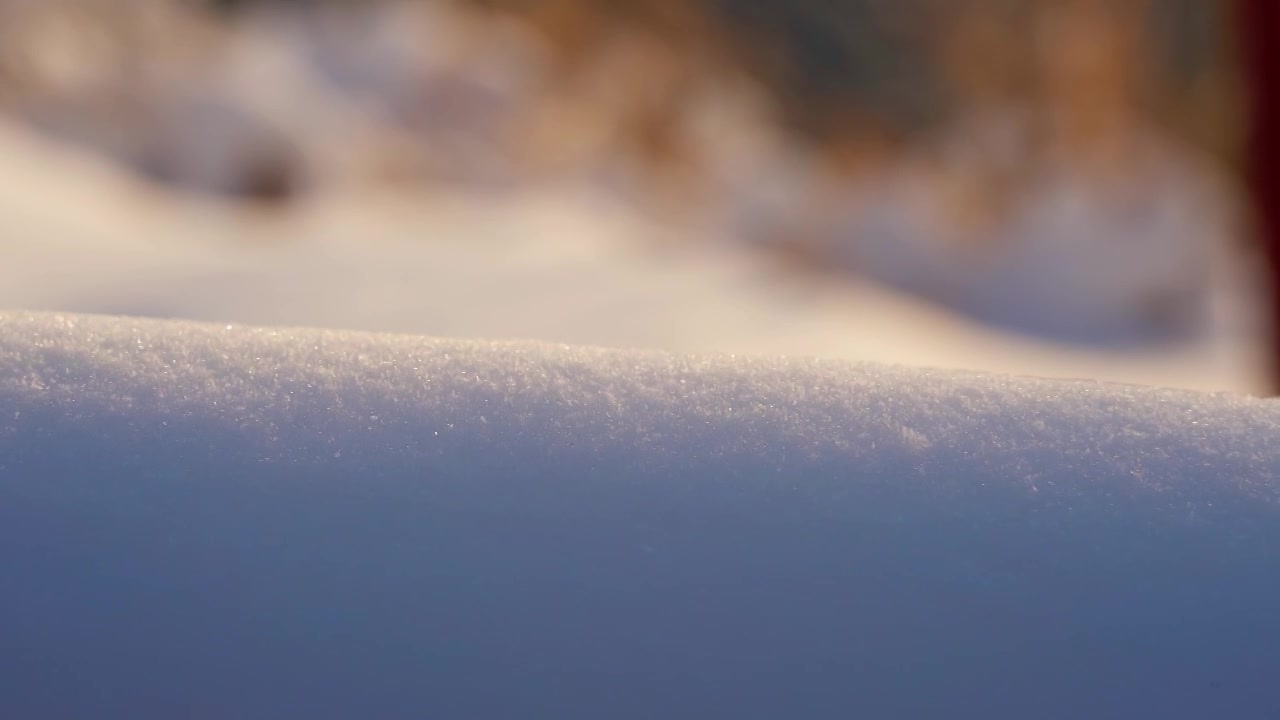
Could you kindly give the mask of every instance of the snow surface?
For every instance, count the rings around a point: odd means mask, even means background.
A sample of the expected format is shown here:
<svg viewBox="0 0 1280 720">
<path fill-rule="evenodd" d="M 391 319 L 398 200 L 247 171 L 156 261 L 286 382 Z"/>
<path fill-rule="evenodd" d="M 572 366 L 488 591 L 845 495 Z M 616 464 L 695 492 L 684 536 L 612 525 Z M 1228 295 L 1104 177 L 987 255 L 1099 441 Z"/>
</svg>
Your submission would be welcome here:
<svg viewBox="0 0 1280 720">
<path fill-rule="evenodd" d="M 0 99 L 0 307 L 480 337 L 504 337 L 674 351 L 797 354 L 1255 393 L 1270 387 L 1256 268 L 1224 240 L 1236 235 L 1210 169 L 1141 131 L 1103 155 L 1129 169 L 1111 178 L 1084 173 L 1078 152 L 1067 163 L 1033 154 L 1025 118 L 1015 107 L 979 112 L 908 153 L 863 147 L 861 160 L 838 169 L 782 131 L 766 93 L 741 76 L 703 77 L 672 121 L 690 164 L 678 173 L 648 175 L 618 134 L 679 69 L 641 38 L 615 39 L 580 84 L 552 81 L 545 49 L 527 29 L 451 3 L 383 2 L 336 6 L 315 15 L 273 6 L 217 28 L 186 3 L 0 2 L 0 45 L 11 39 L 8 89 Z M 292 193 L 294 201 L 273 215 L 216 199 L 254 189 Z M 750 246 L 773 246 L 835 272 L 819 281 Z M 982 193 L 990 181 L 1011 179 L 1009 193 Z M 978 212 L 998 195 L 1005 212 Z"/>
<path fill-rule="evenodd" d="M 108 164 L 99 163 L 0 120 L 0 217 L 0 308 L 139 315 L 270 325 L 303 325 L 461 337 L 518 338 L 617 347 L 645 347 L 677 352 L 721 352 L 810 355 L 1043 376 L 1078 377 L 1192 389 L 1255 392 L 1266 386 L 1266 365 L 1250 320 L 1204 342 L 1115 352 L 1094 351 L 1032 340 L 982 326 L 901 293 L 854 281 L 826 284 L 794 277 L 707 229 L 678 229 L 654 222 L 599 193 L 567 185 L 491 196 L 462 193 L 378 193 L 349 188 L 315 194 L 288 211 L 268 216 L 228 205 L 191 201 L 133 181 Z M 1238 307 L 1223 307 L 1227 317 L 1246 316 Z"/>
<path fill-rule="evenodd" d="M 1265 718 L 1280 711 L 1280 614 L 1280 404 L 1238 396 L 808 360 L 703 356 L 56 314 L 0 313 L 0 708 L 5 717 L 332 717 L 635 718 L 1062 717 Z"/>
</svg>

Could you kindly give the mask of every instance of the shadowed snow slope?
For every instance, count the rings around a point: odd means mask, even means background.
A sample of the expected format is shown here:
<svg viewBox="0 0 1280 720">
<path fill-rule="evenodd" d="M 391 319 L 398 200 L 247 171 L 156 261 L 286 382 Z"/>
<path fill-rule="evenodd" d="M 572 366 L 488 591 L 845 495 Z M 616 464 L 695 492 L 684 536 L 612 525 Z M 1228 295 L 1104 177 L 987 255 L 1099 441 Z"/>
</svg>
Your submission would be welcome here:
<svg viewBox="0 0 1280 720">
<path fill-rule="evenodd" d="M 334 717 L 425 718 L 1273 717 L 1280 708 L 1280 613 L 1280 405 L 1242 397 L 800 360 L 687 357 L 533 344 L 464 342 L 307 330 L 275 330 L 103 317 L 0 313 L 0 715 L 7 717 Z"/>
</svg>

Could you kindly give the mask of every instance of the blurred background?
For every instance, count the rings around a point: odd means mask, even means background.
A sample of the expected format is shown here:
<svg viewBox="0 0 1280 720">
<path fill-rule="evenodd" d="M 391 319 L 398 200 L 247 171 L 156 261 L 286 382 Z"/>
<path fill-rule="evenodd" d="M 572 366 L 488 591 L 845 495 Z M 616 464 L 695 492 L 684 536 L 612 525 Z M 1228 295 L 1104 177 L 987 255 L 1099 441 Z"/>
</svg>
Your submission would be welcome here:
<svg viewBox="0 0 1280 720">
<path fill-rule="evenodd" d="M 693 351 L 805 355 L 1259 393 L 1270 390 L 1266 259 L 1252 240 L 1242 176 L 1245 106 L 1230 4 L 1196 0 L 0 0 L 0 307 L 110 313 Z"/>
</svg>

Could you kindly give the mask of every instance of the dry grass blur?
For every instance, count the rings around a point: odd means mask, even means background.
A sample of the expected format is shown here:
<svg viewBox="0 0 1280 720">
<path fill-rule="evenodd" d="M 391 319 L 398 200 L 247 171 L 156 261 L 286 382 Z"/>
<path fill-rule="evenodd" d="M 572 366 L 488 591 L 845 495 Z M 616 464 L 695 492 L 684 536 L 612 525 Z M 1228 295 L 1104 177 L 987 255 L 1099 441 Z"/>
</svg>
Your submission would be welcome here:
<svg viewBox="0 0 1280 720">
<path fill-rule="evenodd" d="M 1023 168 L 1045 152 L 1059 152 L 1086 163 L 1119 158 L 1134 145 L 1125 141 L 1137 124 L 1156 125 L 1218 156 L 1230 157 L 1233 104 L 1216 11 L 1189 0 L 968 0 L 950 3 L 922 0 L 892 6 L 867 0 L 838 3 L 725 0 L 487 0 L 367 4 L 445 6 L 455 57 L 446 61 L 472 72 L 484 64 L 476 53 L 493 52 L 517 25 L 541 67 L 525 103 L 499 135 L 512 156 L 541 174 L 589 153 L 622 155 L 654 184 L 694 191 L 701 169 L 689 118 L 701 98 L 726 79 L 747 74 L 766 88 L 775 115 L 836 168 L 858 172 L 860 160 L 907 142 L 926 142 L 949 125 L 990 122 L 1011 111 L 1031 116 L 1015 148 L 1002 148 L 975 163 L 956 200 L 975 226 L 1001 207 Z M 209 76 L 208 67 L 227 60 L 225 46 L 235 27 L 195 0 L 48 0 L 3 0 L 0 11 L 0 107 L 23 112 L 57 132 L 64 123 L 106 145 L 128 144 L 127 126 L 162 122 L 145 98 Z M 430 28 L 441 12 L 412 13 L 394 10 L 411 23 L 400 34 L 419 32 L 425 45 L 442 39 Z M 377 41 L 378 37 L 360 38 L 361 9 L 344 8 L 353 27 L 346 42 Z M 294 3 L 289 7 L 311 7 L 319 14 L 342 14 L 342 3 Z"/>
</svg>

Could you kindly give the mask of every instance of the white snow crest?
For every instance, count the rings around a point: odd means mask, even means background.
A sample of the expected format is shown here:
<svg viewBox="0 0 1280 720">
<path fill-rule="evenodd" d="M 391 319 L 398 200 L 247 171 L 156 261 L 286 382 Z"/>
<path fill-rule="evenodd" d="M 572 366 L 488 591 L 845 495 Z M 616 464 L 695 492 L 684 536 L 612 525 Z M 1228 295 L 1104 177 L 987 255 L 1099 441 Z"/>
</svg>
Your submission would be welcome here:
<svg viewBox="0 0 1280 720">
<path fill-rule="evenodd" d="M 0 631 L 0 716 L 703 718 L 991 717 L 1265 717 L 1277 707 L 1280 559 L 1280 404 L 1247 397 L 795 359 L 696 357 L 558 346 L 16 312 L 0 315 Z"/>
<path fill-rule="evenodd" d="M 686 461 L 746 462 L 753 470 L 817 461 L 853 479 L 868 472 L 907 471 L 942 478 L 979 472 L 991 479 L 1030 480 L 1047 474 L 1145 485 L 1200 494 L 1204 482 L 1224 482 L 1274 500 L 1280 453 L 1280 405 L 1240 396 L 928 370 L 818 360 L 683 356 L 530 343 L 447 340 L 322 330 L 274 329 L 98 316 L 14 313 L 0 315 L 0 389 L 5 405 L 28 414 L 3 424 L 11 439 L 32 431 L 80 428 L 135 433 L 138 440 L 186 443 L 194 439 L 175 426 L 201 422 L 225 437 L 199 439 L 222 452 L 251 452 L 264 461 L 322 462 L 372 454 L 384 461 L 425 461 L 457 443 L 516 463 L 529 460 L 523 454 L 623 453 L 632 461 L 678 465 Z"/>
</svg>

